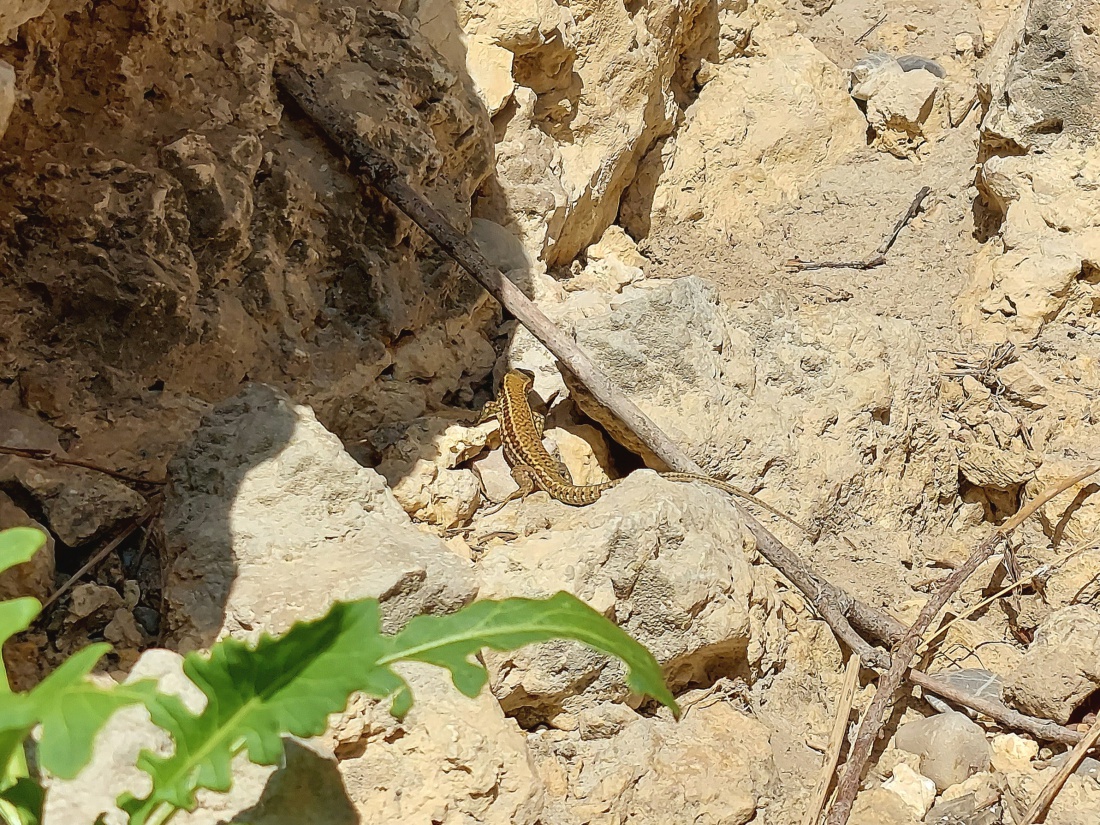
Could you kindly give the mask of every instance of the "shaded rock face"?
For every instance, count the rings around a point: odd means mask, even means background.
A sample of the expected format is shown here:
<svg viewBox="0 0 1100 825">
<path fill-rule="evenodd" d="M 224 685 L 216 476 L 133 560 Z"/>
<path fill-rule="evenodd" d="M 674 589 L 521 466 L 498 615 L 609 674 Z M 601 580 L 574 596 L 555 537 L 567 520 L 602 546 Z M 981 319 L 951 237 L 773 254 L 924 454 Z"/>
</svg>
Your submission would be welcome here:
<svg viewBox="0 0 1100 825">
<path fill-rule="evenodd" d="M 24 26 L 21 39 L 0 49 L 0 58 L 13 65 L 19 96 L 3 139 L 7 159 L 0 203 L 0 260 L 7 274 L 0 297 L 11 309 L 5 331 L 3 373 L 26 406 L 91 442 L 103 427 L 101 410 L 110 408 L 119 458 L 158 470 L 196 417 L 195 399 L 215 401 L 233 394 L 245 378 L 290 386 L 343 434 L 437 401 L 492 365 L 482 330 L 494 315 L 479 289 L 374 194 L 365 209 L 356 181 L 306 123 L 284 109 L 270 78 L 274 62 L 285 59 L 326 75 L 318 93 L 346 107 L 361 136 L 386 153 L 455 225 L 468 229 L 470 196 L 490 172 L 493 156 L 487 116 L 465 76 L 453 72 L 407 19 L 370 3 L 347 5 L 166 2 L 147 7 L 121 5 L 46 12 Z M 405 397 L 375 390 L 382 371 L 418 383 Z M 406 336 L 415 330 L 421 336 L 412 349 Z"/>
</svg>

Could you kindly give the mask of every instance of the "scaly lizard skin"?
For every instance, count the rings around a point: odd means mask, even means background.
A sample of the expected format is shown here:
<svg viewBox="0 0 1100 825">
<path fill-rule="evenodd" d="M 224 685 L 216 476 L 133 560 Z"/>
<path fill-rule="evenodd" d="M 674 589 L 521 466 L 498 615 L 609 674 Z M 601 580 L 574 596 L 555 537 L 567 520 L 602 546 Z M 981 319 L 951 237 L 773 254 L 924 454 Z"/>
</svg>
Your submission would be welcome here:
<svg viewBox="0 0 1100 825">
<path fill-rule="evenodd" d="M 493 507 L 494 512 L 513 500 L 525 498 L 537 489 L 545 491 L 554 499 L 573 506 L 582 506 L 594 503 L 604 492 L 620 483 L 622 479 L 589 485 L 574 485 L 542 444 L 543 420 L 531 408 L 527 395 L 533 387 L 533 376 L 525 371 L 511 370 L 505 376 L 497 399 L 486 404 L 478 423 L 498 418 L 504 455 L 512 470 L 512 475 L 520 488 Z M 697 481 L 752 502 L 789 522 L 808 534 L 809 530 L 752 495 L 724 482 L 702 475 L 674 472 L 659 473 L 664 478 L 674 481 L 687 482 Z"/>
</svg>

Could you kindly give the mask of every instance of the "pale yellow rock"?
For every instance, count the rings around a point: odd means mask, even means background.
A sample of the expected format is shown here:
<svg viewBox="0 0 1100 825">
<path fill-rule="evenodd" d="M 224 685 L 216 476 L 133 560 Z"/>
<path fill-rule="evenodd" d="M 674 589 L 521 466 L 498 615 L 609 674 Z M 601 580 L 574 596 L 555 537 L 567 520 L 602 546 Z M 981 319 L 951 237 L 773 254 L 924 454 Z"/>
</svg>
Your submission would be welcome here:
<svg viewBox="0 0 1100 825">
<path fill-rule="evenodd" d="M 423 522 L 447 528 L 466 521 L 476 509 L 480 500 L 477 480 L 469 469 L 454 469 L 485 449 L 495 425 L 489 422 L 475 427 L 466 426 L 453 418 L 436 417 L 413 421 L 400 439 L 385 451 L 377 469 L 387 480 L 396 498 L 409 515 Z"/>
<path fill-rule="evenodd" d="M 976 443 L 963 445 L 959 462 L 959 470 L 968 481 L 978 487 L 987 487 L 1000 490 L 1010 490 L 1028 481 L 1035 476 L 1036 463 L 1023 454 L 999 449 Z"/>
<path fill-rule="evenodd" d="M 939 78 L 927 71 L 921 70 L 883 74 L 881 81 L 867 100 L 867 122 L 874 131 L 876 146 L 899 157 L 911 156 L 927 139 L 924 128 L 932 113 L 933 103 L 941 83 Z"/>
<path fill-rule="evenodd" d="M 567 428 L 554 428 L 545 432 L 544 444 L 566 468 L 575 484 L 596 484 L 609 480 L 605 468 L 610 466 L 610 458 L 606 441 L 597 429 L 589 425 L 572 425 Z"/>
<path fill-rule="evenodd" d="M 1028 342 L 1036 337 L 1045 325 L 1056 319 L 1088 324 L 1092 315 L 1092 288 L 1084 274 L 1100 265 L 1100 208 L 1094 193 L 1100 179 L 1100 145 L 1083 146 L 1061 140 L 1039 154 L 989 158 L 984 165 L 981 186 L 988 199 L 1004 216 L 1001 228 L 1002 244 L 986 244 L 974 261 L 971 276 L 958 301 L 962 321 L 980 340 Z"/>
<path fill-rule="evenodd" d="M 686 121 L 664 146 L 648 154 L 622 204 L 620 222 L 635 237 L 644 237 L 653 228 L 674 226 L 687 221 L 699 221 L 746 236 L 760 213 L 797 198 L 811 183 L 818 170 L 831 166 L 840 158 L 865 145 L 866 122 L 846 91 L 846 77 L 806 37 L 792 32 L 780 12 L 754 26 L 751 38 L 758 55 L 753 60 L 722 63 L 688 110 Z"/>
<path fill-rule="evenodd" d="M 894 769 L 891 778 L 884 783 L 883 788 L 895 794 L 908 804 L 918 817 L 923 817 L 930 808 L 936 796 L 936 787 L 934 782 L 905 764 L 898 764 Z"/>
<path fill-rule="evenodd" d="M 922 821 L 912 806 L 897 794 L 882 787 L 862 791 L 856 798 L 849 821 L 850 825 L 917 825 Z"/>
<path fill-rule="evenodd" d="M 1038 755 L 1039 745 L 1034 741 L 1015 734 L 1003 734 L 993 737 L 991 744 L 991 759 L 993 768 L 997 771 L 1004 773 L 1015 771 L 1025 771 L 1029 769 L 1031 761 Z"/>
<path fill-rule="evenodd" d="M 509 50 L 477 37 L 468 39 L 466 61 L 468 70 L 476 91 L 491 116 L 496 115 L 511 98 L 515 85 L 512 75 L 513 55 Z"/>
</svg>

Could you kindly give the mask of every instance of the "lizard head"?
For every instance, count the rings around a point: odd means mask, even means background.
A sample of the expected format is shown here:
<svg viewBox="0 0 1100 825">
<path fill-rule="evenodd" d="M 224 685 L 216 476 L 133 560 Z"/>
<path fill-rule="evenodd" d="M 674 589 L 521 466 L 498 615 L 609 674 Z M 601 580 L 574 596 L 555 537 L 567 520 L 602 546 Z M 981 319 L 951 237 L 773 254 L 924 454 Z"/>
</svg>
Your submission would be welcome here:
<svg viewBox="0 0 1100 825">
<path fill-rule="evenodd" d="M 532 389 L 534 381 L 534 374 L 526 370 L 518 369 L 511 369 L 505 376 L 503 380 L 505 389 L 514 390 L 526 394 Z"/>
</svg>

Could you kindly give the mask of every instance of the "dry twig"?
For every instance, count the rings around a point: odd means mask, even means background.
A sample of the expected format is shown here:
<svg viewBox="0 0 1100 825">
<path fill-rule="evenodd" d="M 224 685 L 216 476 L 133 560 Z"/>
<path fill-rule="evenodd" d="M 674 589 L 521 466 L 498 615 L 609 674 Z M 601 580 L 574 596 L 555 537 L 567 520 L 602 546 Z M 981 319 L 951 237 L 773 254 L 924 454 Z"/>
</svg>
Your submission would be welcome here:
<svg viewBox="0 0 1100 825">
<path fill-rule="evenodd" d="M 855 39 L 854 44 L 858 45 L 879 27 L 887 19 L 888 13 L 883 13 L 881 17 L 869 28 L 865 32 Z"/>
<path fill-rule="evenodd" d="M 1056 773 L 1051 779 L 1028 809 L 1020 825 L 1033 825 L 1047 809 L 1071 775 L 1082 762 L 1090 749 L 1100 740 L 1100 718 L 1098 718 L 1082 739 L 1074 748 Z"/>
<path fill-rule="evenodd" d="M 858 791 L 861 777 L 874 745 L 884 726 L 887 711 L 891 704 L 895 693 L 905 679 L 906 673 L 925 632 L 935 617 L 965 580 L 975 571 L 1018 526 L 1052 498 L 1100 470 L 1100 466 L 1093 466 L 1043 492 L 984 540 L 963 565 L 951 574 L 922 609 L 916 621 L 896 646 L 890 668 L 879 681 L 876 694 L 865 714 L 843 775 L 838 785 L 836 799 L 826 819 L 827 825 L 846 825 Z"/>
<path fill-rule="evenodd" d="M 276 80 L 297 105 L 352 162 L 353 169 L 409 217 L 562 362 L 603 406 L 614 414 L 673 471 L 702 474 L 701 468 L 609 381 L 584 352 L 496 268 L 487 263 L 477 248 L 410 186 L 394 163 L 360 138 L 345 115 L 316 95 L 309 80 L 297 69 L 283 65 L 276 70 Z M 836 635 L 868 665 L 883 670 L 891 663 L 885 651 L 870 646 L 860 633 L 885 643 L 896 643 L 906 632 L 905 626 L 886 614 L 863 603 L 825 579 L 773 535 L 742 504 L 731 498 L 731 505 L 754 538 L 761 555 L 802 592 Z M 997 709 L 978 697 L 969 702 L 963 693 L 945 685 L 943 690 L 937 689 L 935 677 L 925 677 L 927 689 L 1000 720 Z M 924 189 L 880 249 L 887 249 L 927 193 Z M 1055 733 L 1056 741 L 1077 741 L 1073 732 L 1063 729 Z M 1031 720 L 1033 729 L 1044 730 L 1045 720 Z"/>
<path fill-rule="evenodd" d="M 795 271 L 803 271 L 830 268 L 847 268 L 861 270 L 871 269 L 880 266 L 886 262 L 885 256 L 896 240 L 901 231 L 918 213 L 924 200 L 930 192 L 930 187 L 924 186 L 917 194 L 906 211 L 896 223 L 892 231 L 873 253 L 861 261 L 816 262 L 804 261 L 797 256 L 788 260 L 785 265 Z"/>
</svg>

